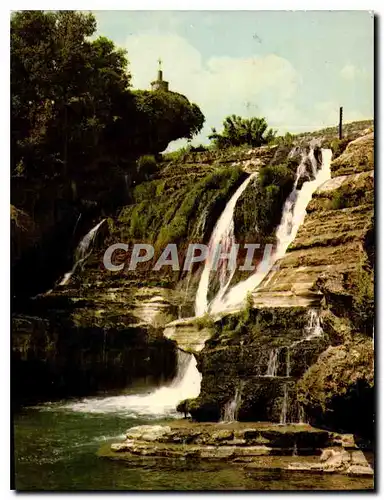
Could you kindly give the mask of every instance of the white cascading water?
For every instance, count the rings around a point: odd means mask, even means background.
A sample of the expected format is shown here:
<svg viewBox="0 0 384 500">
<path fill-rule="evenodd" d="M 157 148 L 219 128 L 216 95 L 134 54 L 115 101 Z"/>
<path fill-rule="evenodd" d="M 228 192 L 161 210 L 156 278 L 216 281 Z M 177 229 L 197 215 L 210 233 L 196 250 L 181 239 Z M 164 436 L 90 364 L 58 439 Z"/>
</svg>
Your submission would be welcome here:
<svg viewBox="0 0 384 500">
<path fill-rule="evenodd" d="M 223 417 L 221 422 L 232 422 L 237 421 L 237 416 L 241 401 L 242 394 L 244 383 L 243 381 L 240 381 L 239 386 L 236 388 L 234 398 L 224 405 Z"/>
<path fill-rule="evenodd" d="M 278 347 L 271 350 L 267 367 L 266 377 L 275 377 L 277 376 L 277 372 L 279 365 L 279 355 L 282 347 Z"/>
<path fill-rule="evenodd" d="M 126 395 L 98 398 L 87 398 L 79 402 L 67 405 L 63 408 L 78 412 L 91 413 L 119 413 L 134 418 L 140 416 L 148 418 L 158 418 L 164 416 L 180 416 L 176 411 L 176 407 L 179 402 L 184 399 L 197 397 L 200 393 L 201 375 L 197 369 L 195 357 L 191 354 L 178 350 L 177 355 L 177 373 L 170 385 L 161 387 L 149 393 L 144 394 Z"/>
<path fill-rule="evenodd" d="M 330 165 L 331 161 L 332 153 L 330 149 L 322 149 L 322 161 L 321 168 L 317 170 L 317 166 L 313 148 L 311 148 L 309 154 L 304 156 L 300 164 L 297 169 L 295 182 L 292 191 L 284 205 L 281 222 L 276 232 L 276 238 L 277 242 L 275 252 L 266 256 L 266 261 L 263 259 L 252 276 L 234 286 L 219 300 L 212 301 L 210 312 L 215 313 L 219 313 L 228 309 L 233 309 L 241 306 L 245 299 L 248 292 L 255 290 L 258 285 L 262 282 L 277 260 L 283 257 L 288 247 L 295 237 L 306 215 L 306 208 L 311 199 L 314 192 L 325 182 L 331 177 Z M 297 189 L 299 180 L 305 172 L 306 162 L 308 158 L 311 160 L 314 180 L 304 182 L 300 190 Z"/>
<path fill-rule="evenodd" d="M 59 285 L 63 286 L 67 283 L 79 265 L 80 265 L 88 258 L 90 254 L 89 250 L 96 236 L 97 232 L 99 228 L 106 219 L 104 219 L 91 229 L 81 240 L 76 250 L 75 255 L 75 262 L 72 270 L 66 273 L 63 278 L 60 282 Z"/>
<path fill-rule="evenodd" d="M 208 255 L 205 261 L 205 265 L 200 279 L 195 301 L 195 316 L 203 316 L 209 310 L 208 301 L 209 279 L 212 268 L 215 261 L 216 252 L 220 248 L 222 253 L 229 253 L 234 246 L 235 242 L 234 233 L 234 210 L 238 200 L 252 179 L 257 176 L 257 173 L 253 173 L 242 183 L 230 199 L 215 226 L 209 242 Z M 235 269 L 228 271 L 228 259 L 223 259 L 219 262 L 220 266 L 220 289 L 218 293 L 220 297 L 224 294 L 233 276 Z"/>
<path fill-rule="evenodd" d="M 282 407 L 280 417 L 280 424 L 286 424 L 287 422 L 288 401 L 288 388 L 287 384 L 284 384 L 283 392 L 283 396 Z"/>
<path fill-rule="evenodd" d="M 305 341 L 310 341 L 323 335 L 323 330 L 320 323 L 320 318 L 319 311 L 315 309 L 310 309 L 308 312 L 308 324 L 304 328 L 306 335 L 305 337 L 292 343 L 290 346 L 287 346 L 286 355 L 286 377 L 289 378 L 291 374 L 291 352 L 292 348 Z M 280 417 L 280 424 L 287 424 L 287 415 L 289 403 L 288 402 L 288 387 L 286 383 L 284 385 L 282 407 Z M 305 414 L 303 408 L 299 406 L 299 423 L 305 423 Z"/>
</svg>

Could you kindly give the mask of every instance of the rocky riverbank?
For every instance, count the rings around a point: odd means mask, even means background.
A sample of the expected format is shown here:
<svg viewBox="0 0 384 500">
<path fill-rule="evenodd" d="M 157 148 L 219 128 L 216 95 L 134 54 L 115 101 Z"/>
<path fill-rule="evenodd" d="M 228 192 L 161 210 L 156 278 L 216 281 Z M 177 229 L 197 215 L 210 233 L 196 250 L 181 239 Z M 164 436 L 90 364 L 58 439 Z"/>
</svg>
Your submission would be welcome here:
<svg viewBox="0 0 384 500">
<path fill-rule="evenodd" d="M 199 424 L 184 421 L 168 422 L 161 425 L 144 425 L 127 429 L 125 441 L 102 447 L 99 452 L 100 456 L 110 459 L 127 461 L 127 463 L 158 460 L 203 460 L 241 463 L 244 468 L 295 471 L 309 471 L 319 473 L 339 473 L 356 476 L 373 477 L 373 460 L 370 442 L 357 442 L 353 435 L 343 435 L 311 427 L 307 424 L 275 425 L 268 423 L 236 422 L 215 424 L 211 423 Z"/>
</svg>

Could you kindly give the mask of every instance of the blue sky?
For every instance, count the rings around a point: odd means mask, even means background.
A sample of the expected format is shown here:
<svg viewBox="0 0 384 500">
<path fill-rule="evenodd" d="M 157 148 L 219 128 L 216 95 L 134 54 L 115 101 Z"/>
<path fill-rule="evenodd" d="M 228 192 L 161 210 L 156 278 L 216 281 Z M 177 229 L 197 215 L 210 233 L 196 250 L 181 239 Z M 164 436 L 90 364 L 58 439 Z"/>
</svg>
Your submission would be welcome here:
<svg viewBox="0 0 384 500">
<path fill-rule="evenodd" d="M 156 74 L 158 57 L 163 59 L 164 78 L 170 82 L 170 89 L 182 93 L 200 106 L 206 118 L 204 129 L 193 143 L 206 143 L 211 127 L 221 128 L 222 121 L 229 113 L 244 116 L 265 116 L 270 124 L 281 133 L 312 130 L 337 123 L 339 106 L 343 106 L 345 121 L 373 118 L 373 17 L 366 11 L 94 11 L 98 24 L 98 33 L 110 37 L 117 45 L 127 49 L 133 86 L 137 88 L 148 88 Z"/>
</svg>

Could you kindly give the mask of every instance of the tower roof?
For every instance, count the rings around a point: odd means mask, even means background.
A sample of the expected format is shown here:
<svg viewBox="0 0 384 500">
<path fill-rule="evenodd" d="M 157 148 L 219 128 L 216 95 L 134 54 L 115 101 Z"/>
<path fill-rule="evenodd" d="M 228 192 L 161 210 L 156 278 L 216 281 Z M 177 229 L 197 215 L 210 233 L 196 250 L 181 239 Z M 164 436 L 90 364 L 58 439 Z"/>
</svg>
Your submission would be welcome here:
<svg viewBox="0 0 384 500">
<path fill-rule="evenodd" d="M 156 80 L 152 82 L 151 83 L 152 90 L 159 90 L 168 91 L 168 82 L 164 80 L 163 81 L 162 61 L 162 60 L 159 56 L 158 63 L 158 71 L 157 80 Z"/>
</svg>

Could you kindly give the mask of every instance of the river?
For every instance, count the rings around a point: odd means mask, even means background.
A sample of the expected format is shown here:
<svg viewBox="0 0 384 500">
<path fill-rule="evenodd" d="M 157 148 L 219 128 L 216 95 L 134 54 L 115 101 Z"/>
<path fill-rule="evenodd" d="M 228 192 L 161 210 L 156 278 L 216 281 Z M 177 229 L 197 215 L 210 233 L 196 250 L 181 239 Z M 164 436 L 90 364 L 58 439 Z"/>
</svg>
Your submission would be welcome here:
<svg viewBox="0 0 384 500">
<path fill-rule="evenodd" d="M 157 419 L 118 412 L 93 410 L 73 411 L 80 406 L 72 401 L 67 401 L 21 409 L 13 416 L 14 436 L 15 486 L 18 491 L 49 490 L 53 491 L 118 490 L 248 490 L 332 490 L 371 489 L 372 479 L 350 478 L 339 475 L 323 475 L 303 473 L 286 473 L 279 471 L 254 471 L 226 463 L 176 462 L 137 466 L 121 461 L 113 461 L 96 455 L 102 445 L 121 440 L 126 429 L 138 425 L 159 422 Z"/>
</svg>

